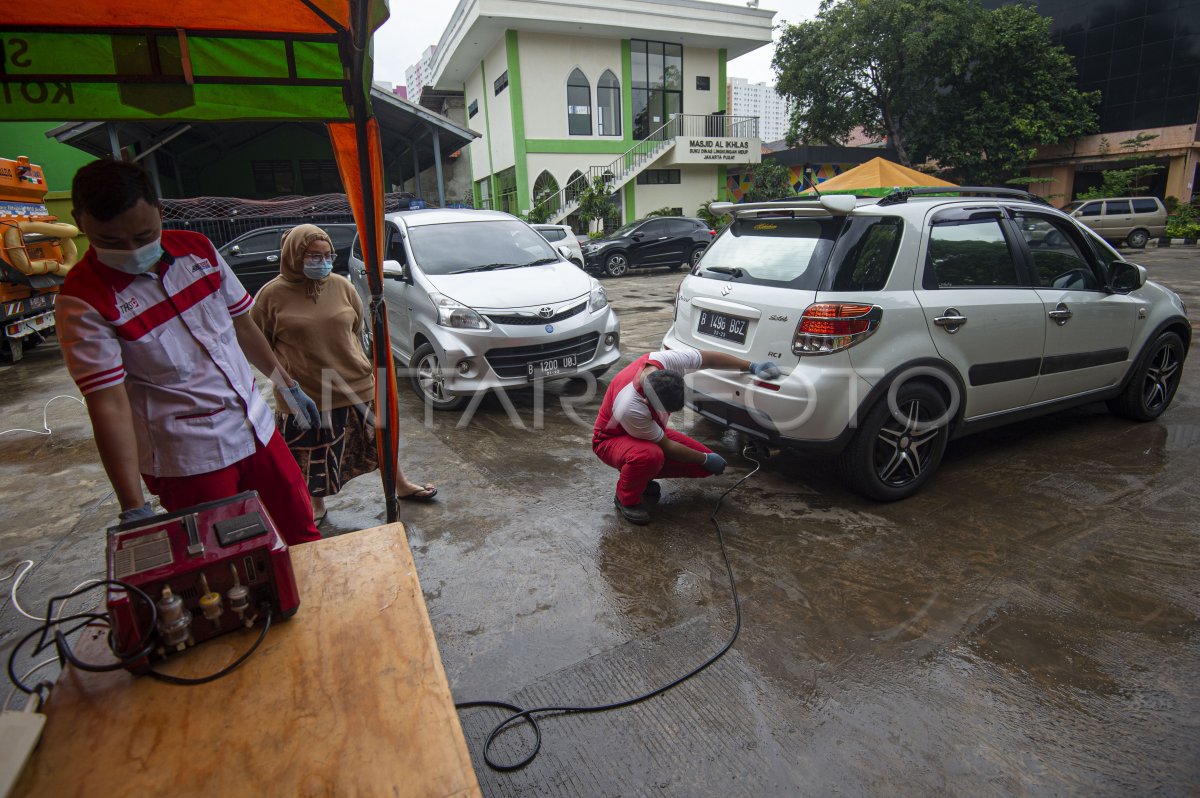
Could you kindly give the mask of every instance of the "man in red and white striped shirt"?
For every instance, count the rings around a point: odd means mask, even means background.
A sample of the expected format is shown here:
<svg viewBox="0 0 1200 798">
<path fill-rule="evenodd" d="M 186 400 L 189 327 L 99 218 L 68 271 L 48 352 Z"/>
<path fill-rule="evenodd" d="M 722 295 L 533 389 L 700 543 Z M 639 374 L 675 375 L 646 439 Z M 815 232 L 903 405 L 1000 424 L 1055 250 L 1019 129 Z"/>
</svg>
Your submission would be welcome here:
<svg viewBox="0 0 1200 798">
<path fill-rule="evenodd" d="M 56 304 L 56 329 L 67 367 L 85 399 L 101 459 L 120 504 L 122 523 L 153 515 L 141 489 L 143 480 L 169 512 L 254 489 L 289 544 L 318 539 L 306 487 L 293 457 L 276 431 L 272 414 L 256 387 L 250 363 L 269 376 L 314 424 L 320 423 L 315 404 L 283 370 L 261 332 L 247 314 L 254 302 L 206 237 L 193 232 L 163 231 L 158 199 L 145 172 L 135 164 L 97 160 L 75 175 L 72 191 L 75 219 L 92 244 L 87 254 L 69 273 Z"/>
</svg>

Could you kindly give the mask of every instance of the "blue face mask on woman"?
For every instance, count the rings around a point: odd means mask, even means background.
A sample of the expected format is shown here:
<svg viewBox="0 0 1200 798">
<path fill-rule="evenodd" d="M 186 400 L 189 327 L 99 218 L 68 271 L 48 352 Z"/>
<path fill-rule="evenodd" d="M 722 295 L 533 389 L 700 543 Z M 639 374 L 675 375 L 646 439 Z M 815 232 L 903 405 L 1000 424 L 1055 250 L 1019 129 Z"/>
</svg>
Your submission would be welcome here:
<svg viewBox="0 0 1200 798">
<path fill-rule="evenodd" d="M 313 280 L 321 280 L 329 276 L 332 270 L 333 264 L 333 260 L 331 256 L 325 256 L 311 257 L 305 256 L 303 264 L 303 272 L 306 277 Z"/>
</svg>

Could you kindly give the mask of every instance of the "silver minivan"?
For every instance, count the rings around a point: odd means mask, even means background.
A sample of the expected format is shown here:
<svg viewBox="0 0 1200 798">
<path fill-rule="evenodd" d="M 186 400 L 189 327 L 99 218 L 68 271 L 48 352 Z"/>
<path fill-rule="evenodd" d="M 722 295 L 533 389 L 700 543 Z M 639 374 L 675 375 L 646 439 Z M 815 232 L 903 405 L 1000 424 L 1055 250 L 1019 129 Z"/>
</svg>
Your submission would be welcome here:
<svg viewBox="0 0 1200 798">
<path fill-rule="evenodd" d="M 392 350 L 407 365 L 412 390 L 436 410 L 460 409 L 473 394 L 484 391 L 528 386 L 538 381 L 572 377 L 588 372 L 598 377 L 619 359 L 620 324 L 600 283 L 573 264 L 525 222 L 501 212 L 477 210 L 425 209 L 388 214 L 385 218 L 384 283 Z M 349 262 L 350 279 L 367 307 L 369 292 L 360 243 L 355 239 Z M 364 348 L 370 349 L 370 325 L 364 325 Z"/>
<path fill-rule="evenodd" d="M 1144 248 L 1149 239 L 1164 236 L 1166 228 L 1168 213 L 1162 202 L 1157 197 L 1117 198 L 1106 198 L 1072 202 L 1062 210 L 1113 244 L 1124 242 L 1132 248 Z"/>
</svg>

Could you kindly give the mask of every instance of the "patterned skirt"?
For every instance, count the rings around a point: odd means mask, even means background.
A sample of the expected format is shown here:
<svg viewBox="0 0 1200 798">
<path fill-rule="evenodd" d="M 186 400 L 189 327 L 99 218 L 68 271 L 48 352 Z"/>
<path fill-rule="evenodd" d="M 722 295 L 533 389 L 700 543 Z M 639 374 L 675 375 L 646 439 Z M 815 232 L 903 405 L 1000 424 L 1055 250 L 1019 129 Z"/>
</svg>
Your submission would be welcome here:
<svg viewBox="0 0 1200 798">
<path fill-rule="evenodd" d="M 337 494 L 344 483 L 355 477 L 379 469 L 374 418 L 371 407 L 364 405 L 352 405 L 322 413 L 322 427 L 302 429 L 296 420 L 298 416 L 276 414 L 276 424 L 299 466 L 311 496 L 326 497 Z"/>
</svg>

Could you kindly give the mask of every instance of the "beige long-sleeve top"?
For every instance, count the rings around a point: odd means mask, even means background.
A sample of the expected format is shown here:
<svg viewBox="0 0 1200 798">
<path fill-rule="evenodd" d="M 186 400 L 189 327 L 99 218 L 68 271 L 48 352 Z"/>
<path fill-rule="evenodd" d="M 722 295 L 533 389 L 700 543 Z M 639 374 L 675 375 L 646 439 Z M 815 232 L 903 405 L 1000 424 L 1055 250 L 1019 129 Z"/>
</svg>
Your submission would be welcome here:
<svg viewBox="0 0 1200 798">
<path fill-rule="evenodd" d="M 369 404 L 374 398 L 373 368 L 360 343 L 364 314 L 362 302 L 352 284 L 343 276 L 331 274 L 322 281 L 321 289 L 314 298 L 306 289 L 305 281 L 289 281 L 280 276 L 267 283 L 257 294 L 251 316 L 268 340 L 285 370 L 300 383 L 302 389 L 324 411 L 360 403 Z M 289 405 L 276 390 L 276 407 L 285 413 Z"/>
</svg>

